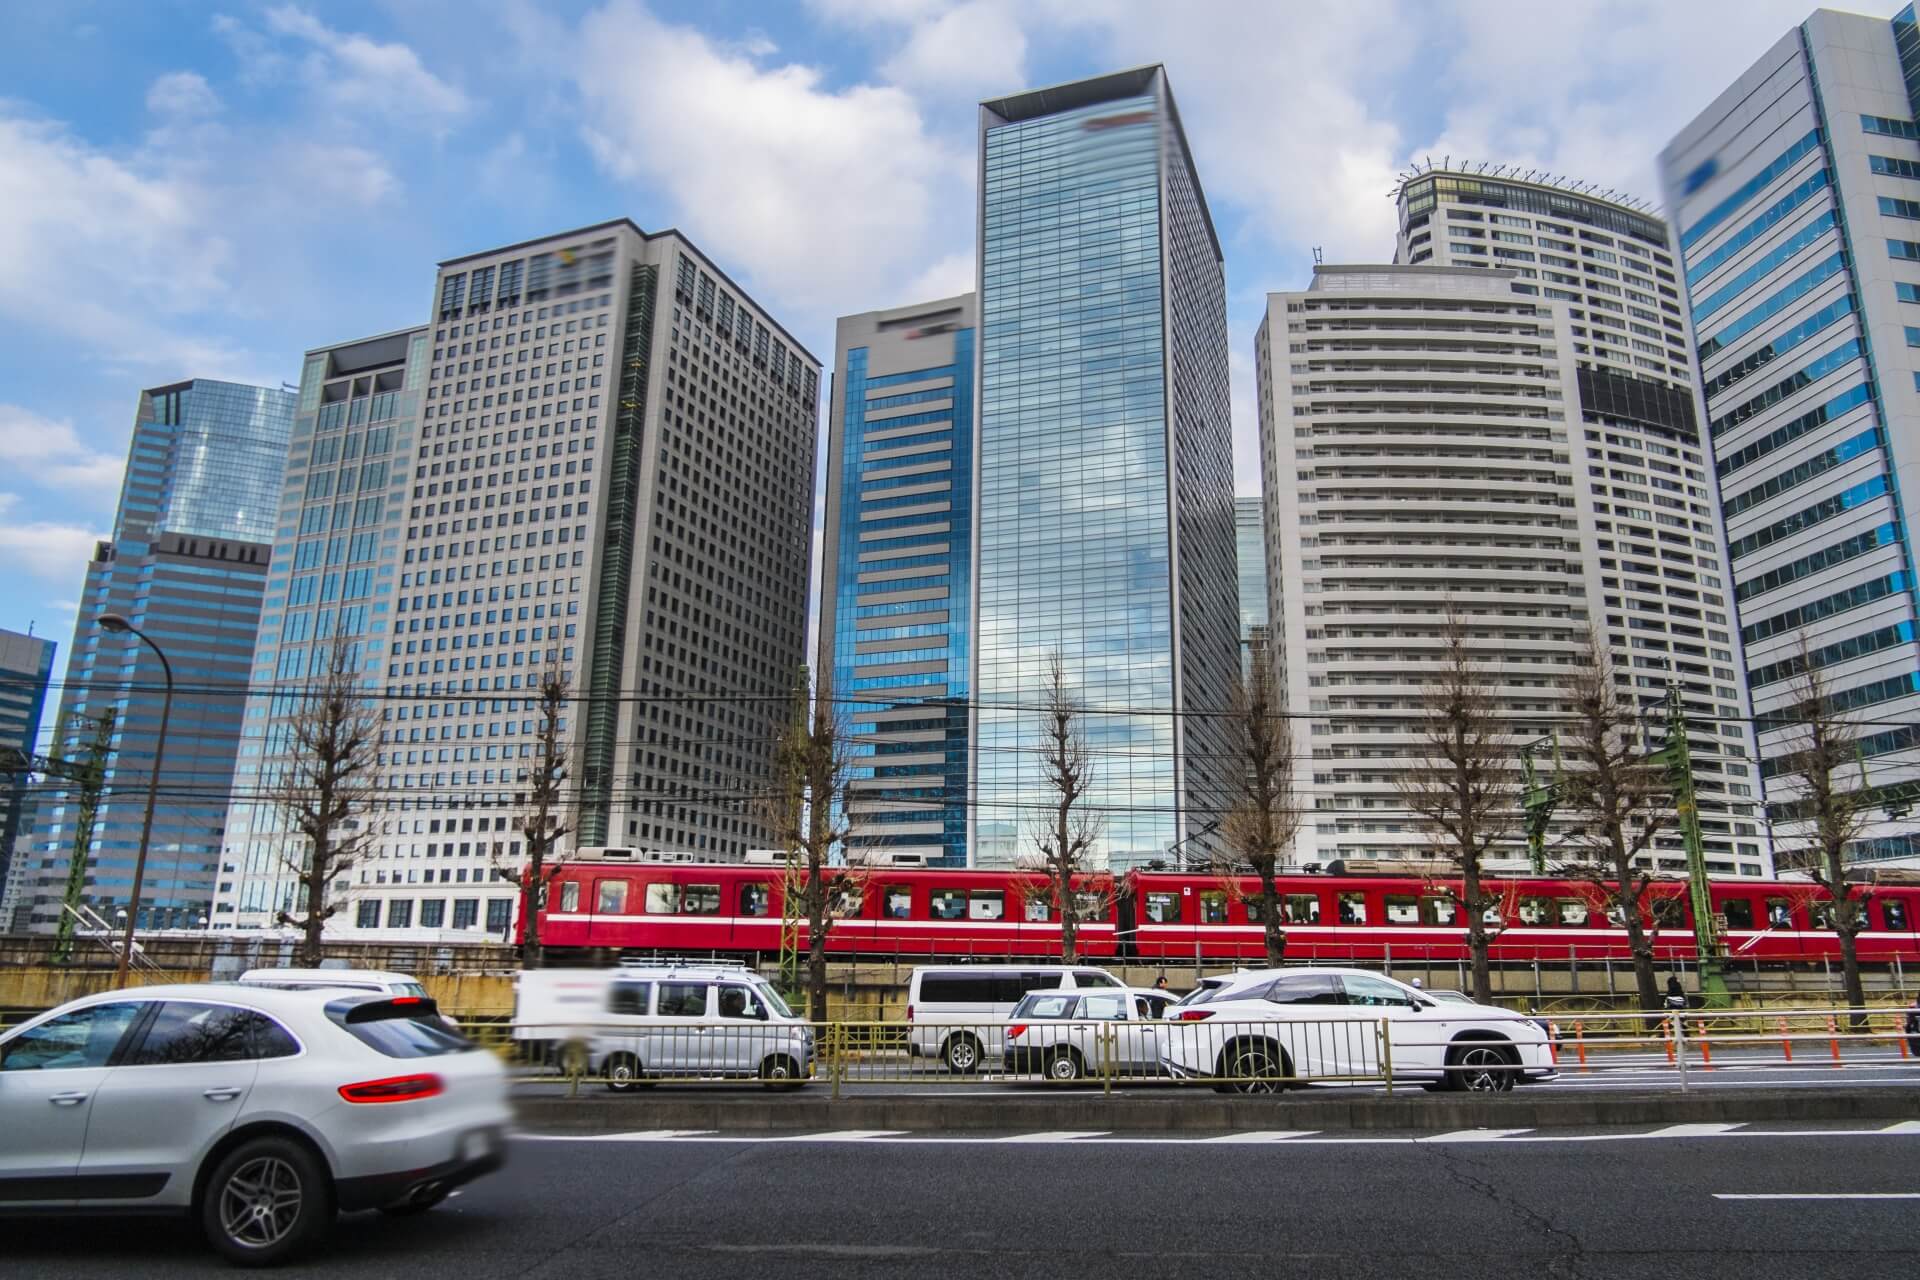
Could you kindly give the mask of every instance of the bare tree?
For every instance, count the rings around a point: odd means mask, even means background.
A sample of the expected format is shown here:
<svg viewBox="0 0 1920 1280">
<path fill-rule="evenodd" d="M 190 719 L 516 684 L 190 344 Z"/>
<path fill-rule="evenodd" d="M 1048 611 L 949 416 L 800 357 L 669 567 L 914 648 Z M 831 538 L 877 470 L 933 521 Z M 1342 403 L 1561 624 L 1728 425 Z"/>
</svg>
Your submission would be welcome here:
<svg viewBox="0 0 1920 1280">
<path fill-rule="evenodd" d="M 1643 921 L 1652 873 L 1635 865 L 1635 858 L 1652 848 L 1655 836 L 1674 821 L 1670 793 L 1661 768 L 1648 763 L 1635 731 L 1635 710 L 1620 697 L 1610 654 L 1598 632 L 1590 632 L 1564 685 L 1564 696 L 1571 705 L 1572 723 L 1563 747 L 1569 770 L 1561 779 L 1561 811 L 1573 829 L 1562 838 L 1563 872 L 1597 888 L 1600 903 L 1626 930 L 1641 1008 L 1658 1009 L 1661 1000 L 1655 972 L 1654 937 Z"/>
<path fill-rule="evenodd" d="M 1035 813 L 1028 822 L 1035 853 L 1022 859 L 1022 869 L 1059 914 L 1063 961 L 1073 964 L 1077 959 L 1078 935 L 1084 904 L 1079 894 L 1088 891 L 1083 878 L 1098 869 L 1092 865 L 1093 851 L 1103 832 L 1103 819 L 1087 807 L 1093 766 L 1083 727 L 1084 708 L 1068 684 L 1062 659 L 1057 651 L 1049 654 L 1046 684 L 1042 692 L 1040 765 L 1051 796 L 1046 813 Z"/>
<path fill-rule="evenodd" d="M 821 1024 L 827 1020 L 826 942 L 836 906 L 843 905 L 843 895 L 853 887 L 846 872 L 835 873 L 834 865 L 847 837 L 846 793 L 851 764 L 848 727 L 833 702 L 830 679 L 824 673 L 814 682 L 803 667 L 795 680 L 789 722 L 776 744 L 770 792 L 761 810 L 779 848 L 790 851 L 795 861 L 784 888 L 787 900 L 804 914 L 807 934 L 806 988 L 810 1020 Z"/>
<path fill-rule="evenodd" d="M 299 878 L 304 914 L 297 918 L 283 909 L 276 914 L 276 923 L 302 929 L 301 964 L 316 968 L 322 960 L 322 929 L 341 904 L 328 901 L 331 886 L 352 869 L 373 835 L 359 817 L 371 808 L 378 746 L 377 718 L 361 688 L 357 673 L 358 639 L 339 637 L 320 655 L 322 673 L 303 690 L 287 695 L 292 704 L 283 751 L 268 794 L 305 846 L 300 856 L 283 850 L 282 860 Z"/>
<path fill-rule="evenodd" d="M 1221 827 L 1227 853 L 1215 856 L 1216 869 L 1231 891 L 1237 891 L 1239 867 L 1249 866 L 1259 880 L 1259 910 L 1264 929 L 1265 956 L 1271 966 L 1283 963 L 1286 945 L 1276 881 L 1277 864 L 1298 833 L 1301 821 L 1294 776 L 1295 758 L 1293 735 L 1266 652 L 1255 649 L 1248 678 L 1235 684 L 1232 717 L 1235 773 Z"/>
<path fill-rule="evenodd" d="M 1482 881 L 1482 865 L 1499 843 L 1509 836 L 1520 795 L 1507 758 L 1511 754 L 1497 713 L 1494 693 L 1470 651 L 1466 622 L 1450 605 L 1442 629 L 1441 663 L 1424 697 L 1420 763 L 1402 774 L 1397 787 L 1404 802 L 1440 844 L 1440 853 L 1459 867 L 1463 883 L 1457 901 L 1466 918 L 1475 999 L 1484 1003 L 1491 999 L 1486 910 L 1498 902 Z"/>
<path fill-rule="evenodd" d="M 1826 907 L 1839 942 L 1845 996 L 1851 1009 L 1864 1010 L 1865 998 L 1857 951 L 1857 936 L 1867 928 L 1869 891 L 1865 885 L 1848 881 L 1844 864 L 1847 845 L 1862 836 L 1870 820 L 1871 797 L 1854 727 L 1837 712 L 1829 684 L 1813 657 L 1811 640 L 1805 631 L 1799 634 L 1792 707 L 1774 718 L 1793 727 L 1797 747 L 1781 758 L 1783 767 L 1776 777 L 1781 794 L 1793 797 L 1807 830 L 1804 841 L 1775 855 L 1778 865 L 1806 871 L 1830 898 Z M 1864 1015 L 1855 1015 L 1856 1029 Z"/>
<path fill-rule="evenodd" d="M 566 670 L 556 661 L 549 664 L 538 680 L 539 729 L 532 762 L 526 773 L 523 807 L 514 822 L 525 843 L 525 857 L 504 868 L 497 852 L 493 859 L 496 874 L 515 885 L 520 891 L 523 928 L 522 961 L 526 968 L 540 968 L 545 958 L 540 935 L 540 910 L 545 906 L 549 887 L 565 866 L 557 855 L 563 840 L 575 830 L 577 818 L 566 801 L 569 750 L 565 740 L 570 681 Z"/>
</svg>

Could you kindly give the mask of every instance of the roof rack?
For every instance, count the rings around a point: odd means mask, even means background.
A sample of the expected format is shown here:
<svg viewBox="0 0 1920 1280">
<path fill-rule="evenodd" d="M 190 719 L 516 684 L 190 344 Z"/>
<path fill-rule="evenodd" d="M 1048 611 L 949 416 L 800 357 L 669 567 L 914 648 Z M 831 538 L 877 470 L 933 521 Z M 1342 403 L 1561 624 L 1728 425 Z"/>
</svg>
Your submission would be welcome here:
<svg viewBox="0 0 1920 1280">
<path fill-rule="evenodd" d="M 705 968 L 744 969 L 750 968 L 747 962 L 737 959 L 683 956 L 622 955 L 617 963 L 619 968 L 640 967 Z"/>
</svg>

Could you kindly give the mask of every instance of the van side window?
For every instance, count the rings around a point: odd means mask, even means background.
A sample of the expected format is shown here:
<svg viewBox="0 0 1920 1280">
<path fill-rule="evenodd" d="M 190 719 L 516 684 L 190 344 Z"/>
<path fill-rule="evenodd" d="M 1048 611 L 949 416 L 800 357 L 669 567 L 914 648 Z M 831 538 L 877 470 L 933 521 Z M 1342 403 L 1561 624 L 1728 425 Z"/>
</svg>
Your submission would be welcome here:
<svg viewBox="0 0 1920 1280">
<path fill-rule="evenodd" d="M 609 989 L 607 1013 L 619 1015 L 644 1015 L 648 1013 L 654 984 L 646 982 L 615 982 Z"/>
<path fill-rule="evenodd" d="M 994 979 L 985 975 L 958 973 L 922 974 L 919 999 L 924 1003 L 947 1004 L 989 1004 L 995 1001 Z"/>
<path fill-rule="evenodd" d="M 700 1017 L 705 1016 L 707 1005 L 707 986 L 703 983 L 675 983 L 669 982 L 660 984 L 657 1014 L 661 1016 Z"/>
<path fill-rule="evenodd" d="M 1074 970 L 1075 983 L 1080 989 L 1099 988 L 1116 988 L 1122 985 L 1108 972 L 1097 970 Z"/>
</svg>

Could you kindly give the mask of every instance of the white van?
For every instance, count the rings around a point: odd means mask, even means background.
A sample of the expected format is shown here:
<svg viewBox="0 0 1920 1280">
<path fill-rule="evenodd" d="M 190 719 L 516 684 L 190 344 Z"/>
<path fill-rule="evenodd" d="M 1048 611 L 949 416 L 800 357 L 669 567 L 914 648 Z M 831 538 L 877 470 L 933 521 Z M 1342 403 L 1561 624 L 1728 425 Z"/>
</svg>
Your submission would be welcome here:
<svg viewBox="0 0 1920 1280">
<path fill-rule="evenodd" d="M 1121 982 L 1098 967 L 1037 964 L 916 966 L 910 979 L 907 1018 L 911 1026 L 907 1045 L 911 1056 L 943 1059 L 950 1071 L 963 1074 L 980 1071 L 984 1062 L 1001 1062 L 1004 1052 L 1004 1027 L 1014 1007 L 1028 992 L 1040 990 L 1124 990 Z"/>
</svg>

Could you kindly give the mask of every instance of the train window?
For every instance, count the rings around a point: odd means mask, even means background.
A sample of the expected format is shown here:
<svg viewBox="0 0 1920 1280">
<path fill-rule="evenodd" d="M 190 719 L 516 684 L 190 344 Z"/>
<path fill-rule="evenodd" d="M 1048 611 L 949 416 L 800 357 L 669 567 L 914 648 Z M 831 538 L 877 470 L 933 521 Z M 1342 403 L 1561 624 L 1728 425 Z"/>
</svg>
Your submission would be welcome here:
<svg viewBox="0 0 1920 1280">
<path fill-rule="evenodd" d="M 1651 900 L 1649 904 L 1649 913 L 1656 929 L 1679 929 L 1685 927 L 1686 921 L 1683 900 L 1677 897 L 1664 897 Z"/>
<path fill-rule="evenodd" d="M 1833 902 L 1826 900 L 1809 903 L 1811 927 L 1818 930 L 1833 930 L 1835 926 Z"/>
<path fill-rule="evenodd" d="M 977 890 L 970 891 L 968 911 L 969 918 L 974 920 L 993 921 L 1003 920 L 1005 913 L 1005 897 L 1003 890 Z"/>
<path fill-rule="evenodd" d="M 1390 895 L 1385 898 L 1385 922 L 1389 924 L 1404 925 L 1418 925 L 1422 922 L 1417 898 L 1411 895 Z"/>
<path fill-rule="evenodd" d="M 720 887 L 716 884 L 697 884 L 685 886 L 682 901 L 682 911 L 688 914 L 719 915 L 721 898 Z"/>
<path fill-rule="evenodd" d="M 1550 900 L 1538 897 L 1528 897 L 1521 900 L 1518 909 L 1519 923 L 1528 926 L 1540 926 L 1548 924 L 1551 920 L 1552 906 Z"/>
<path fill-rule="evenodd" d="M 1881 904 L 1884 926 L 1887 930 L 1906 930 L 1910 928 L 1910 917 L 1906 903 L 1898 900 L 1883 898 Z"/>
<path fill-rule="evenodd" d="M 1309 925 L 1318 924 L 1320 919 L 1320 901 L 1317 895 L 1305 894 L 1286 895 L 1282 901 L 1282 919 L 1285 924 Z"/>
<path fill-rule="evenodd" d="M 1448 926 L 1455 924 L 1457 920 L 1457 903 L 1451 898 L 1439 896 L 1429 896 L 1421 900 L 1424 922 L 1429 925 Z"/>
<path fill-rule="evenodd" d="M 1043 891 L 1034 891 L 1026 897 L 1024 907 L 1024 919 L 1029 922 L 1044 922 L 1051 919 L 1052 911 L 1051 904 Z"/>
<path fill-rule="evenodd" d="M 560 897 L 559 910 L 563 912 L 578 912 L 580 883 L 576 881 L 569 881 L 562 884 Z"/>
<path fill-rule="evenodd" d="M 830 909 L 836 918 L 857 918 L 862 914 L 864 903 L 864 887 L 857 885 L 841 885 L 834 889 Z"/>
<path fill-rule="evenodd" d="M 1160 924 L 1176 923 L 1180 920 L 1179 895 L 1169 892 L 1150 892 L 1145 895 L 1147 917 L 1150 922 Z"/>
<path fill-rule="evenodd" d="M 1337 919 L 1340 924 L 1367 924 L 1367 910 L 1364 894 L 1356 892 L 1339 894 L 1337 901 Z"/>
<path fill-rule="evenodd" d="M 1556 904 L 1559 922 L 1562 926 L 1581 927 L 1588 925 L 1592 914 L 1590 905 L 1582 899 L 1557 899 Z"/>
<path fill-rule="evenodd" d="M 1228 920 L 1228 895 L 1223 890 L 1208 890 L 1200 893 L 1201 918 L 1203 923 L 1211 925 L 1225 924 Z"/>
<path fill-rule="evenodd" d="M 1503 924 L 1502 906 L 1496 902 L 1485 909 L 1482 915 L 1483 923 L 1497 927 Z"/>
<path fill-rule="evenodd" d="M 1791 910 L 1787 899 L 1770 897 L 1766 900 L 1768 928 L 1783 927 L 1791 927 Z"/>
<path fill-rule="evenodd" d="M 614 982 L 609 989 L 607 1013 L 620 1015 L 647 1015 L 654 986 L 651 982 Z"/>
<path fill-rule="evenodd" d="M 907 919 L 911 917 L 912 896 L 910 886 L 892 885 L 885 888 L 883 892 L 883 910 L 885 918 L 894 919 Z"/>
<path fill-rule="evenodd" d="M 1089 892 L 1076 892 L 1074 897 L 1078 919 L 1082 921 L 1103 919 L 1109 912 L 1109 902 L 1105 894 Z"/>
<path fill-rule="evenodd" d="M 959 920 L 965 917 L 967 910 L 967 895 L 964 889 L 935 889 L 930 894 L 931 917 L 936 920 Z"/>
<path fill-rule="evenodd" d="M 759 917 L 765 916 L 769 913 L 770 899 L 770 891 L 767 885 L 759 884 L 748 884 L 742 886 L 739 893 L 739 911 L 742 916 Z"/>
<path fill-rule="evenodd" d="M 1264 902 L 1258 897 L 1247 897 L 1242 899 L 1248 921 L 1255 924 L 1264 922 Z"/>
<path fill-rule="evenodd" d="M 627 898 L 628 882 L 624 880 L 601 880 L 598 885 L 596 912 L 602 915 L 616 915 L 625 914 Z"/>
<path fill-rule="evenodd" d="M 677 914 L 679 909 L 680 895 L 680 886 L 666 883 L 654 883 L 646 885 L 645 906 L 645 914 Z"/>
<path fill-rule="evenodd" d="M 1723 901 L 1722 908 L 1728 929 L 1743 930 L 1751 930 L 1754 926 L 1753 900 L 1745 898 L 1728 898 Z"/>
</svg>

